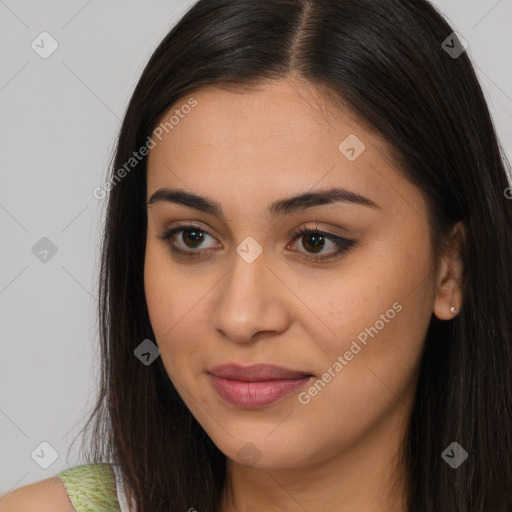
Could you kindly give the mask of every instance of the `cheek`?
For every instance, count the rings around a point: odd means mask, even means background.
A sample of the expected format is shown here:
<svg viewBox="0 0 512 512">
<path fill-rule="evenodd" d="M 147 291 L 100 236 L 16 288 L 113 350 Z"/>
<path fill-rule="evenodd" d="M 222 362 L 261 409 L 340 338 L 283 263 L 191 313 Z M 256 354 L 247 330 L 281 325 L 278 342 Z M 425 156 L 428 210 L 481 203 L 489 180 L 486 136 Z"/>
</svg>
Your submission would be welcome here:
<svg viewBox="0 0 512 512">
<path fill-rule="evenodd" d="M 401 394 L 410 386 L 420 360 L 421 352 L 431 316 L 433 295 L 429 273 L 430 263 L 428 245 L 419 243 L 415 248 L 389 243 L 371 249 L 369 258 L 350 266 L 350 279 L 341 275 L 330 284 L 331 296 L 325 303 L 329 312 L 327 316 L 330 329 L 336 336 L 322 336 L 321 347 L 324 353 L 325 379 L 329 380 L 330 398 L 335 401 L 341 396 L 345 397 L 337 412 L 333 409 L 331 414 L 361 414 L 361 409 L 370 410 L 375 400 L 383 399 L 382 407 L 397 394 Z"/>
<path fill-rule="evenodd" d="M 203 293 L 197 280 L 190 278 L 171 258 L 165 248 L 158 247 L 157 242 L 147 242 L 144 271 L 145 295 L 151 324 L 163 357 L 177 346 L 193 348 L 195 338 L 194 333 L 199 330 L 196 322 L 192 320 L 197 314 L 197 310 L 201 308 L 201 297 Z M 171 343 L 183 332 L 189 333 L 186 345 Z"/>
<path fill-rule="evenodd" d="M 327 343 L 330 348 L 338 350 L 349 349 L 351 340 L 358 339 L 364 345 L 365 341 L 384 338 L 386 333 L 393 334 L 393 341 L 387 344 L 399 343 L 406 332 L 409 339 L 418 339 L 417 334 L 423 330 L 425 319 L 430 318 L 429 307 L 433 296 L 430 287 L 428 253 L 418 248 L 414 254 L 406 251 L 403 246 L 383 241 L 348 259 L 338 272 L 333 273 L 327 287 L 321 293 L 318 289 L 310 299 L 324 320 L 332 335 L 328 337 L 333 341 Z M 419 325 L 420 330 L 414 329 Z"/>
</svg>

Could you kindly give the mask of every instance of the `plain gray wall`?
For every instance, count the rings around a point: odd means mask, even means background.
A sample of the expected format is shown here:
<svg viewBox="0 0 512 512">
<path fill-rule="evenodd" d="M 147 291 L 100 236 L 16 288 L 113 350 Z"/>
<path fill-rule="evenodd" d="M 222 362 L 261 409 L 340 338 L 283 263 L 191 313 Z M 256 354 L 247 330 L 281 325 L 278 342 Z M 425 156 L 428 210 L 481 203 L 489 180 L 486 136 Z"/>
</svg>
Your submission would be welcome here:
<svg viewBox="0 0 512 512">
<path fill-rule="evenodd" d="M 162 38 L 193 1 L 101 1 L 97 0 L 45 1 L 0 0 L 0 44 L 1 52 L 0 85 L 1 161 L 0 218 L 2 245 L 2 263 L 0 271 L 1 352 L 0 365 L 0 493 L 58 474 L 62 469 L 83 463 L 78 458 L 79 438 L 67 460 L 66 453 L 94 400 L 97 374 L 96 296 L 100 230 L 105 202 L 94 198 L 91 191 L 105 181 L 107 167 L 125 108 L 144 65 Z M 511 0 L 443 0 L 436 3 L 466 41 L 491 107 L 496 126 L 509 159 L 512 154 L 512 69 L 510 65 L 512 5 Z M 59 455 L 46 470 L 32 460 L 51 462 L 52 452 L 43 442 L 49 443 Z M 41 58 L 56 44 L 47 36 L 37 37 L 47 31 L 59 46 L 48 58 Z"/>
</svg>

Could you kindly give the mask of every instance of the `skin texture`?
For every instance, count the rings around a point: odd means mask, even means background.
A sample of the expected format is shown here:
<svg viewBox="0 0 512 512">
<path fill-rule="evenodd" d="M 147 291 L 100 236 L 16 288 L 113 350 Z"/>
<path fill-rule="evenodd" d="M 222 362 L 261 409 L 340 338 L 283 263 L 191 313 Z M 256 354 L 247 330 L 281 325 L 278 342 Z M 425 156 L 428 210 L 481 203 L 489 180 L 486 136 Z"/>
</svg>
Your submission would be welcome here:
<svg viewBox="0 0 512 512">
<path fill-rule="evenodd" d="M 159 187 L 177 188 L 210 198 L 221 204 L 225 219 L 192 208 L 163 201 L 149 205 L 145 273 L 145 289 L 151 322 L 166 370 L 187 406 L 228 460 L 232 494 L 226 494 L 222 512 L 256 510 L 367 511 L 405 510 L 399 497 L 405 491 L 400 473 L 393 470 L 413 400 L 423 342 L 432 313 L 442 319 L 452 319 L 451 304 L 459 311 L 462 299 L 458 278 L 461 271 L 458 253 L 442 259 L 437 273 L 433 272 L 426 204 L 418 189 L 405 179 L 393 163 L 387 144 L 348 112 L 336 112 L 324 106 L 318 90 L 296 78 L 263 84 L 257 92 L 243 93 L 208 87 L 193 94 L 199 104 L 149 151 L 147 200 Z M 397 302 L 402 308 L 367 343 L 306 405 L 297 398 L 312 385 L 261 409 L 240 409 L 225 402 L 216 392 L 206 371 L 222 363 L 271 363 L 315 375 L 315 382 L 346 353 L 362 331 L 375 325 Z M 381 209 L 341 202 L 314 207 L 278 218 L 271 218 L 266 210 L 271 202 L 301 193 L 321 190 L 340 185 L 372 199 Z M 292 229 L 316 226 L 319 230 L 355 240 L 355 245 L 337 258 L 315 263 L 306 258 L 315 255 L 305 236 L 293 241 Z M 159 238 L 166 229 L 189 222 L 208 233 L 202 244 L 186 246 L 182 231 L 173 238 L 175 247 L 203 253 L 203 258 L 184 258 L 171 253 L 170 242 Z M 365 143 L 365 150 L 352 162 L 337 147 L 351 133 Z M 251 264 L 240 257 L 235 248 L 251 235 L 264 250 Z M 336 245 L 326 240 L 321 256 L 336 253 Z M 255 456 L 250 464 L 239 457 L 250 449 Z"/>
</svg>

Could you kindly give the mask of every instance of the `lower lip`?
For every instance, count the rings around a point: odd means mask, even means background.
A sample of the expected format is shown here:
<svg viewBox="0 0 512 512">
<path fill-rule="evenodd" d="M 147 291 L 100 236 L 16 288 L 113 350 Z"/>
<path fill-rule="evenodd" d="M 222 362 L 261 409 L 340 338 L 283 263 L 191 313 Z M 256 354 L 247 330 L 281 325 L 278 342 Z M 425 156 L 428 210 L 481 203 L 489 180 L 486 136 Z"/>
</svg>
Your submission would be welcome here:
<svg viewBox="0 0 512 512">
<path fill-rule="evenodd" d="M 218 394 L 229 403 L 240 408 L 254 408 L 263 407 L 273 403 L 283 397 L 292 393 L 301 387 L 311 379 L 310 375 L 299 379 L 283 379 L 255 382 L 244 382 L 215 376 L 210 374 L 215 388 Z"/>
</svg>

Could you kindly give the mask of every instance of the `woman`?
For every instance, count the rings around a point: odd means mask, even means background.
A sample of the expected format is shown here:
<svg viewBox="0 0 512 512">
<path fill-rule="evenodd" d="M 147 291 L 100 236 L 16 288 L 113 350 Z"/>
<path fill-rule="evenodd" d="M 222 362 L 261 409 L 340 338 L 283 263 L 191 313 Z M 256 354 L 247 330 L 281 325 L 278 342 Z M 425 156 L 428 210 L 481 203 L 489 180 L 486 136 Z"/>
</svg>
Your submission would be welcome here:
<svg viewBox="0 0 512 512">
<path fill-rule="evenodd" d="M 503 512 L 512 508 L 511 377 L 512 210 L 506 166 L 483 95 L 462 42 L 428 1 L 376 0 L 201 0 L 190 9 L 154 52 L 136 88 L 123 123 L 111 178 L 97 194 L 110 193 L 103 245 L 100 316 L 103 367 L 100 396 L 87 426 L 93 425 L 88 465 L 72 468 L 45 482 L 55 510 L 81 509 L 100 499 L 98 509 L 147 512 L 189 510 L 220 512 L 263 510 Z M 5 501 L 5 511 L 16 511 L 15 499 L 41 501 L 41 483 L 17 491 Z"/>
</svg>

